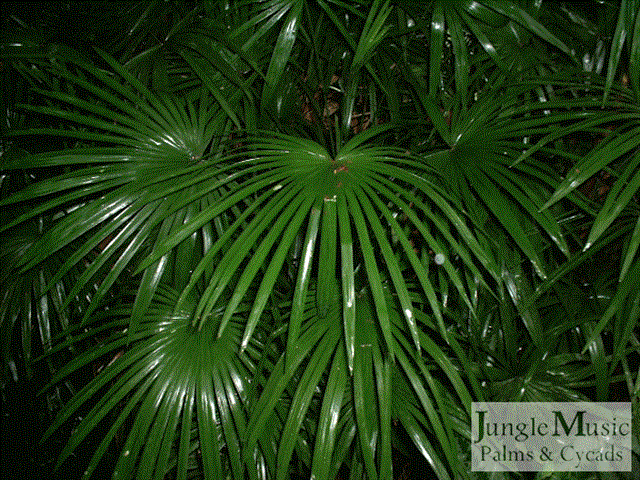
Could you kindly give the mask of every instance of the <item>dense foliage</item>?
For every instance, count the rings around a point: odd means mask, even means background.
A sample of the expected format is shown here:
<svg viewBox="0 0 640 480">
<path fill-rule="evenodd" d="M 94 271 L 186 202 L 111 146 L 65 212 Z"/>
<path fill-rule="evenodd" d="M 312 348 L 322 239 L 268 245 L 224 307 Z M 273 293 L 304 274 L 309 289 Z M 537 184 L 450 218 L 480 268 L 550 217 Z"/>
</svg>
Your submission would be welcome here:
<svg viewBox="0 0 640 480">
<path fill-rule="evenodd" d="M 4 113 L 0 165 L 0 331 L 3 395 L 34 403 L 33 422 L 45 422 L 35 462 L 49 468 L 55 454 L 60 478 L 182 479 L 411 478 L 465 479 L 568 478 L 636 478 L 629 474 L 482 474 L 469 469 L 470 404 L 474 401 L 631 401 L 638 409 L 640 355 L 640 1 L 244 0 L 153 2 L 58 2 L 4 4 L 0 47 Z M 640 453 L 638 429 L 634 429 L 634 466 Z M 15 390 L 17 382 L 40 391 Z"/>
</svg>

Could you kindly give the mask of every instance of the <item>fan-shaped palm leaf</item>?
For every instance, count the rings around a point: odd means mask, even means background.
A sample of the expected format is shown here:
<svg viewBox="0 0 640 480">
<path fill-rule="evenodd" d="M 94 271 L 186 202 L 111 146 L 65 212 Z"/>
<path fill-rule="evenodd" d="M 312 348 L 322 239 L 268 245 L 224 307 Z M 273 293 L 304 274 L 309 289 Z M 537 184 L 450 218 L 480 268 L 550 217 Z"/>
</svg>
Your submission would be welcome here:
<svg viewBox="0 0 640 480">
<path fill-rule="evenodd" d="M 484 216 L 483 210 L 490 212 L 498 221 L 530 260 L 541 277 L 546 275 L 542 260 L 518 217 L 522 215 L 548 235 L 565 255 L 569 255 L 569 249 L 557 220 L 547 211 L 541 211 L 549 189 L 557 187 L 559 180 L 557 175 L 542 162 L 517 163 L 517 167 L 521 170 L 516 173 L 513 165 L 525 148 L 527 138 L 556 131 L 558 122 L 578 122 L 586 117 L 579 108 L 572 114 L 563 113 L 551 114 L 554 107 L 564 110 L 572 104 L 562 101 L 512 108 L 522 91 L 507 90 L 501 93 L 492 88 L 492 94 L 481 96 L 467 109 L 464 104 L 457 103 L 452 107 L 450 125 L 443 121 L 441 113 L 425 99 L 427 111 L 447 145 L 444 149 L 435 151 L 425 150 L 424 159 L 434 167 L 446 185 L 462 199 L 471 216 L 481 220 Z M 553 150 L 547 149 L 544 153 L 564 157 L 569 155 L 561 149 Z"/>
<path fill-rule="evenodd" d="M 114 472 L 114 478 L 130 478 L 140 471 L 147 478 L 164 478 L 168 470 L 175 468 L 177 478 L 187 478 L 188 469 L 192 468 L 197 449 L 204 478 L 222 478 L 229 467 L 236 478 L 241 478 L 244 470 L 240 454 L 240 445 L 245 435 L 246 421 L 245 412 L 255 356 L 260 345 L 253 341 L 242 355 L 239 349 L 243 320 L 237 317 L 231 320 L 223 335 L 218 337 L 213 322 L 197 331 L 190 326 L 192 304 L 183 306 L 188 310 L 175 310 L 178 292 L 161 284 L 128 347 L 127 324 L 135 308 L 133 304 L 117 305 L 102 314 L 92 316 L 87 324 L 88 331 L 73 329 L 67 332 L 69 339 L 58 343 L 56 351 L 94 336 L 99 332 L 111 333 L 106 340 L 82 353 L 57 372 L 53 379 L 54 383 L 102 358 L 111 358 L 109 365 L 79 391 L 65 407 L 45 434 L 45 438 L 51 435 L 86 403 L 100 395 L 80 424 L 59 458 L 59 466 L 93 430 L 108 421 L 108 429 L 89 463 L 85 475 L 90 476 L 121 428 L 128 429 Z M 169 464 L 173 455 L 174 465 Z"/>
<path fill-rule="evenodd" d="M 10 228 L 52 208 L 68 212 L 30 248 L 21 259 L 20 267 L 29 269 L 72 242 L 81 239 L 81 245 L 66 260 L 50 284 L 54 283 L 92 251 L 98 254 L 69 293 L 70 299 L 107 266 L 111 269 L 101 277 L 101 285 L 86 315 L 90 314 L 118 278 L 124 274 L 138 255 L 161 240 L 217 198 L 220 172 L 209 164 L 211 157 L 218 154 L 221 136 L 229 119 L 223 109 L 214 102 L 204 88 L 196 102 L 156 96 L 108 57 L 103 57 L 128 84 L 123 85 L 110 74 L 77 60 L 77 68 L 53 67 L 53 71 L 75 88 L 91 96 L 91 101 L 59 91 L 41 91 L 55 106 L 24 106 L 35 112 L 62 118 L 78 125 L 76 130 L 44 128 L 13 132 L 19 134 L 61 135 L 85 141 L 116 144 L 112 147 L 91 147 L 24 156 L 14 161 L 4 161 L 3 168 L 7 170 L 26 168 L 72 168 L 70 172 L 48 178 L 2 200 L 2 205 L 42 198 L 42 203 L 36 208 L 17 217 L 3 228 Z M 135 313 L 143 313 L 164 270 L 168 258 L 164 257 L 144 272 Z M 205 248 L 214 234 L 211 226 L 203 226 L 198 235 L 201 248 Z M 183 201 L 185 192 L 199 191 L 192 203 Z"/>
<path fill-rule="evenodd" d="M 139 268 L 147 268 L 199 228 L 255 193 L 260 194 L 251 205 L 211 248 L 194 271 L 184 295 L 191 291 L 232 233 L 242 224 L 242 231 L 218 262 L 199 304 L 194 321 L 199 325 L 205 323 L 225 291 L 233 292 L 222 319 L 221 330 L 253 284 L 257 290 L 244 341 L 248 341 L 296 237 L 301 237 L 307 225 L 289 332 L 289 346 L 293 349 L 300 322 L 300 306 L 314 261 L 318 234 L 320 244 L 341 245 L 340 261 L 343 283 L 346 333 L 355 331 L 350 323 L 354 315 L 357 264 L 361 262 L 375 300 L 377 314 L 388 349 L 392 352 L 388 306 L 382 294 L 382 270 L 390 277 L 417 347 L 419 345 L 412 304 L 403 275 L 415 275 L 444 332 L 440 303 L 427 269 L 438 253 L 444 257 L 440 266 L 465 299 L 465 290 L 452 258 L 457 255 L 464 266 L 476 275 L 481 276 L 474 262 L 481 261 L 491 270 L 491 261 L 451 204 L 425 176 L 430 169 L 401 151 L 386 147 L 367 146 L 362 143 L 377 132 L 370 130 L 355 137 L 333 159 L 320 145 L 291 137 L 271 134 L 249 139 L 242 162 L 237 162 L 233 177 L 246 179 L 236 185 L 213 207 L 203 212 L 165 241 Z M 336 260 L 335 252 L 319 248 L 325 255 L 317 260 L 326 276 L 321 280 L 330 281 Z M 421 241 L 433 252 L 431 257 L 425 250 L 420 259 L 406 233 L 417 229 Z M 346 340 L 350 368 L 353 360 L 353 337 L 351 333 Z M 399 223 L 398 215 L 405 215 L 406 226 Z M 265 270 L 259 280 L 258 274 L 264 265 Z M 240 277 L 234 274 L 242 266 Z M 253 216 L 258 207 L 261 215 Z M 318 227 L 322 216 L 323 228 Z"/>
<path fill-rule="evenodd" d="M 637 124 L 638 0 L 605 3 L 606 14 L 590 24 L 573 15 L 602 2 L 575 6 L 545 2 L 443 2 L 244 0 L 233 2 L 129 3 L 120 16 L 88 28 L 89 42 L 39 40 L 40 21 L 26 21 L 0 44 L 7 85 L 30 85 L 29 93 L 5 97 L 11 130 L 3 134 L 0 164 L 3 186 L 25 174 L 27 186 L 0 195 L 3 268 L 0 316 L 3 354 L 20 327 L 27 359 L 36 317 L 55 385 L 82 383 L 45 435 L 75 425 L 59 462 L 63 463 L 98 436 L 86 473 L 95 475 L 115 451 L 114 473 L 121 478 L 286 478 L 300 473 L 331 480 L 348 470 L 351 478 L 392 478 L 393 450 L 418 449 L 435 476 L 443 479 L 486 478 L 468 470 L 469 406 L 472 400 L 549 401 L 609 398 L 614 383 L 626 381 L 630 396 L 638 391 L 632 356 L 637 349 L 639 250 Z M 572 48 L 586 38 L 579 52 L 610 60 L 607 80 L 576 73 Z M 90 48 L 91 34 L 116 32 L 98 43 L 107 53 Z M 596 195 L 585 186 L 595 174 L 607 181 Z M 579 136 L 582 149 L 576 153 L 567 145 Z M 16 12 L 3 26 L 29 18 Z M 632 87 L 616 87 L 617 71 Z M 556 35 L 558 21 L 572 24 Z M 582 68 L 599 74 L 586 58 Z"/>
</svg>

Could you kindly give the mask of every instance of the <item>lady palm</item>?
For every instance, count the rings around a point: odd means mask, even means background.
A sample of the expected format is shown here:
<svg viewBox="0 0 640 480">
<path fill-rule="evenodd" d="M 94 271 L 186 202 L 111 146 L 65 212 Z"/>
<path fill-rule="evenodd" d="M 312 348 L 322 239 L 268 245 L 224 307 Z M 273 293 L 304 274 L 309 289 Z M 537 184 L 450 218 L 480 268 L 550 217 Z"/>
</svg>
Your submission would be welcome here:
<svg viewBox="0 0 640 480">
<path fill-rule="evenodd" d="M 637 391 L 632 355 L 637 355 L 633 279 L 638 241 L 634 203 L 637 190 L 637 77 L 627 91 L 613 86 L 618 52 L 628 50 L 629 72 L 637 61 L 637 1 L 621 5 L 607 80 L 577 73 L 571 50 L 542 20 L 561 13 L 553 5 L 531 8 L 510 2 L 430 2 L 424 10 L 412 3 L 368 2 L 350 4 L 320 1 L 239 2 L 226 5 L 134 4 L 113 31 L 129 32 L 131 46 L 116 42 L 85 50 L 60 46 L 42 51 L 12 39 L 3 50 L 33 97 L 6 101 L 12 122 L 23 122 L 3 132 L 3 178 L 12 179 L 25 170 L 36 180 L 4 192 L 1 205 L 36 205 L 12 215 L 2 229 L 16 252 L 19 229 L 42 225 L 4 276 L 1 318 L 5 352 L 11 359 L 11 337 L 18 324 L 30 339 L 30 320 L 19 299 L 31 284 L 36 297 L 24 304 L 48 302 L 55 308 L 37 310 L 53 387 L 68 378 L 81 385 L 45 433 L 45 439 L 82 412 L 83 419 L 59 457 L 62 464 L 96 429 L 104 433 L 85 469 L 90 476 L 111 448 L 119 452 L 113 468 L 115 478 L 288 478 L 296 469 L 315 478 L 333 478 L 346 472 L 354 478 L 391 478 L 393 448 L 405 449 L 397 432 L 406 432 L 438 478 L 476 478 L 468 469 L 469 405 L 475 400 L 607 400 L 611 382 L 626 380 L 630 396 Z M 604 303 L 579 287 L 596 252 L 621 244 L 620 285 L 604 280 L 612 296 Z M 546 47 L 546 63 L 534 73 L 557 72 L 541 79 L 511 65 L 514 41 Z M 607 197 L 585 196 L 579 185 L 604 168 L 615 178 Z M 591 152 L 581 159 L 566 146 L 577 131 L 593 139 Z M 153 13 L 165 15 L 164 42 L 155 43 Z M 36 139 L 53 138 L 60 148 L 36 149 Z"/>
</svg>

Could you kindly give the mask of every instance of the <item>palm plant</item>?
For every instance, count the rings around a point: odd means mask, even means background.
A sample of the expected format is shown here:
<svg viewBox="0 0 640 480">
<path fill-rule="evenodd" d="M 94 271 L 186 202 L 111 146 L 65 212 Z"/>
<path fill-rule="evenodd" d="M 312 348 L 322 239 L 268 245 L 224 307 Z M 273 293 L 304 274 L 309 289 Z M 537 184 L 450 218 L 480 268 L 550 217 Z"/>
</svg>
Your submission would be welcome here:
<svg viewBox="0 0 640 480">
<path fill-rule="evenodd" d="M 116 478 L 393 478 L 396 455 L 420 456 L 433 476 L 443 479 L 486 478 L 468 467 L 471 401 L 637 400 L 638 393 L 639 207 L 640 6 L 636 0 L 559 6 L 552 2 L 431 2 L 266 0 L 259 2 L 130 2 L 114 21 L 108 2 L 88 11 L 85 39 L 63 34 L 63 23 L 78 12 L 75 3 L 58 4 L 37 20 L 11 6 L 3 20 L 4 104 L 7 115 L 2 137 L 2 208 L 3 258 L 0 328 L 3 350 L 3 386 L 19 373 L 45 370 L 53 419 L 44 440 L 73 428 L 58 457 L 59 468 L 87 443 L 91 454 L 80 466 L 87 477 L 106 470 Z M 588 7 L 602 11 L 599 23 L 583 19 Z"/>
</svg>

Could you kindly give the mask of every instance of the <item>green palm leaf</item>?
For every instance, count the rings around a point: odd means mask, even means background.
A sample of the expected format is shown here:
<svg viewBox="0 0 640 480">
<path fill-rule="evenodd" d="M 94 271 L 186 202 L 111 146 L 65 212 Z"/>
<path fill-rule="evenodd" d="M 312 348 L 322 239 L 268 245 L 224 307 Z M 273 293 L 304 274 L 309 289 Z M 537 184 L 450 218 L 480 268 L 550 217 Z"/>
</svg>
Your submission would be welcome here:
<svg viewBox="0 0 640 480">
<path fill-rule="evenodd" d="M 207 168 L 207 158 L 215 153 L 208 150 L 211 139 L 229 119 L 222 109 L 203 90 L 197 102 L 158 97 L 107 56 L 102 56 L 130 86 L 124 86 L 102 71 L 84 63 L 78 63 L 77 69 L 54 70 L 75 88 L 83 88 L 95 95 L 95 102 L 80 100 L 67 94 L 41 92 L 61 104 L 61 108 L 31 107 L 39 113 L 58 116 L 82 125 L 78 130 L 30 129 L 16 134 L 66 134 L 85 139 L 109 140 L 122 146 L 80 149 L 24 156 L 18 161 L 4 162 L 5 170 L 34 167 L 73 167 L 73 173 L 54 176 L 2 200 L 3 205 L 43 198 L 56 192 L 58 198 L 44 203 L 41 208 L 19 217 L 5 227 L 9 227 L 27 220 L 42 210 L 64 206 L 69 212 L 24 254 L 21 260 L 23 269 L 29 269 L 68 244 L 79 240 L 85 242 L 62 266 L 51 283 L 55 282 L 88 254 L 107 242 L 72 290 L 70 298 L 82 289 L 91 279 L 105 277 L 86 315 L 90 314 L 118 278 L 126 274 L 142 251 L 172 233 L 182 222 L 190 220 L 194 213 L 184 213 L 201 207 L 204 201 L 215 202 L 217 189 L 225 187 L 219 179 L 220 172 Z M 135 332 L 135 323 L 148 304 L 164 268 L 164 261 L 145 272 L 131 332 Z M 190 202 L 182 202 L 186 192 L 193 194 L 197 189 L 199 195 Z M 111 123 L 101 119 L 114 111 L 118 112 Z M 92 75 L 97 83 L 88 83 L 85 75 Z M 94 195 L 94 201 L 84 202 L 85 195 Z M 99 131 L 111 131 L 118 136 L 106 136 Z M 112 269 L 105 275 L 104 270 L 108 265 Z M 117 123 L 129 125 L 130 129 L 121 127 Z"/>
<path fill-rule="evenodd" d="M 315 223 L 327 205 L 337 201 L 341 235 L 354 236 L 363 253 L 364 268 L 374 293 L 379 320 L 390 342 L 386 303 L 380 294 L 382 286 L 379 266 L 375 251 L 380 248 L 396 292 L 400 296 L 408 325 L 417 339 L 411 306 L 395 255 L 378 219 L 381 214 L 391 222 L 392 230 L 400 239 L 401 255 L 408 255 L 412 269 L 421 280 L 436 316 L 441 319 L 439 302 L 422 260 L 418 258 L 393 213 L 383 202 L 391 202 L 398 213 L 404 211 L 412 224 L 424 235 L 424 240 L 438 253 L 450 248 L 437 241 L 418 219 L 424 214 L 434 222 L 435 229 L 445 236 L 453 249 L 466 250 L 452 234 L 452 230 L 461 233 L 463 245 L 470 243 L 476 256 L 482 256 L 481 249 L 453 208 L 434 186 L 419 175 L 430 171 L 427 167 L 394 149 L 349 145 L 334 160 L 319 145 L 285 136 L 270 135 L 253 139 L 248 148 L 251 157 L 238 164 L 241 168 L 235 175 L 241 177 L 250 171 L 254 176 L 232 189 L 211 209 L 203 212 L 162 243 L 154 253 L 141 264 L 140 270 L 147 268 L 183 239 L 244 199 L 249 192 L 264 192 L 250 208 L 260 208 L 263 214 L 250 220 L 228 251 L 223 254 L 200 301 L 194 321 L 201 325 L 213 310 L 225 291 L 233 294 L 222 318 L 222 329 L 257 277 L 263 264 L 266 268 L 259 286 L 245 336 L 245 342 L 250 336 L 251 330 L 264 309 L 267 294 L 271 289 L 282 266 L 287 252 L 298 234 L 302 235 L 303 222 L 310 221 L 309 228 Z M 393 186 L 382 201 L 368 185 L 378 186 L 380 175 L 397 177 L 406 187 Z M 195 285 L 222 243 L 216 243 L 194 272 L 188 285 Z M 354 275 L 355 264 L 349 268 L 348 256 L 342 260 L 343 274 L 346 279 Z M 306 241 L 305 261 L 310 261 L 316 250 L 315 242 Z M 462 286 L 457 273 L 445 260 L 445 269 L 456 285 Z M 415 197 L 410 193 L 413 188 L 425 197 L 418 199 L 421 210 L 409 206 Z M 338 231 L 320 230 L 320 243 L 324 242 L 323 233 L 336 237 Z M 473 271 L 477 272 L 472 257 L 465 255 L 464 260 Z M 303 297 L 304 275 L 299 280 L 298 299 Z M 299 307 L 292 320 L 294 331 L 299 321 Z M 236 283 L 235 270 L 246 262 Z M 375 245 L 367 232 L 370 228 L 374 233 Z M 331 261 L 321 258 L 319 264 Z M 409 169 L 415 170 L 417 174 L 410 174 Z"/>
<path fill-rule="evenodd" d="M 85 386 L 63 410 L 45 434 L 45 438 L 51 435 L 84 404 L 102 391 L 101 397 L 86 415 L 60 457 L 59 466 L 92 431 L 108 419 L 112 425 L 92 457 L 85 474 L 90 476 L 122 424 L 130 421 L 131 429 L 123 445 L 114 475 L 129 478 L 138 470 L 151 478 L 164 478 L 169 467 L 170 452 L 177 450 L 178 461 L 175 466 L 178 477 L 185 478 L 193 455 L 194 440 L 191 433 L 191 426 L 197 426 L 195 441 L 203 451 L 203 478 L 220 478 L 225 468 L 219 461 L 213 462 L 223 449 L 228 452 L 226 460 L 236 476 L 241 476 L 244 470 L 239 453 L 240 438 L 244 438 L 244 405 L 248 400 L 247 394 L 253 365 L 248 356 L 239 354 L 242 320 L 236 319 L 230 323 L 222 337 L 216 337 L 216 328 L 211 324 L 199 332 L 190 327 L 190 311 L 175 312 L 177 292 L 164 286 L 160 286 L 128 349 L 126 329 L 134 305 L 126 305 L 92 318 L 86 326 L 100 331 L 108 320 L 112 334 L 98 349 L 89 349 L 57 372 L 52 381 L 57 382 L 106 355 L 113 357 L 108 366 Z M 85 334 L 79 333 L 62 342 L 58 348 L 78 343 Z M 253 355 L 257 344 L 252 343 L 248 350 Z M 119 411 L 123 401 L 127 407 Z"/>
<path fill-rule="evenodd" d="M 565 156 L 561 148 L 554 149 L 548 148 L 548 141 L 570 131 L 573 127 L 567 127 L 558 133 L 557 124 L 561 122 L 580 124 L 587 121 L 582 110 L 584 102 L 578 102 L 574 113 L 564 113 L 565 108 L 573 106 L 570 101 L 551 101 L 536 105 L 513 109 L 509 106 L 523 91 L 508 89 L 498 97 L 493 96 L 496 92 L 485 97 L 481 97 L 467 110 L 464 105 L 454 105 L 451 122 L 450 131 L 444 139 L 450 143 L 445 150 L 425 151 L 424 157 L 439 173 L 447 187 L 463 200 L 471 215 L 478 215 L 479 220 L 483 218 L 483 211 L 489 211 L 508 233 L 532 263 L 538 275 L 544 278 L 546 274 L 542 261 L 527 232 L 520 225 L 524 222 L 517 220 L 522 214 L 539 227 L 557 246 L 565 255 L 569 256 L 569 247 L 558 222 L 544 207 L 549 190 L 562 185 L 558 177 L 542 162 L 535 162 L 528 155 L 537 151 L 541 144 L 547 145 L 543 154 Z M 527 148 L 522 139 L 535 138 L 546 134 L 545 140 L 532 148 Z M 556 107 L 559 113 L 553 113 Z"/>
<path fill-rule="evenodd" d="M 622 400 L 637 394 L 638 252 L 640 246 L 638 124 L 638 1 L 573 3 L 496 1 L 427 2 L 368 0 L 169 2 L 153 1 L 116 6 L 98 3 L 83 10 L 64 2 L 43 6 L 39 15 L 11 4 L 0 20 L 4 124 L 0 146 L 0 336 L 4 367 L 1 388 L 26 366 L 33 379 L 46 378 L 50 412 L 59 411 L 38 454 L 60 453 L 58 467 L 73 470 L 83 451 L 92 452 L 82 470 L 95 477 L 111 469 L 118 478 L 320 478 L 405 478 L 402 459 L 419 455 L 428 475 L 444 479 L 490 478 L 469 470 L 469 407 L 472 401 L 533 401 Z"/>
</svg>

